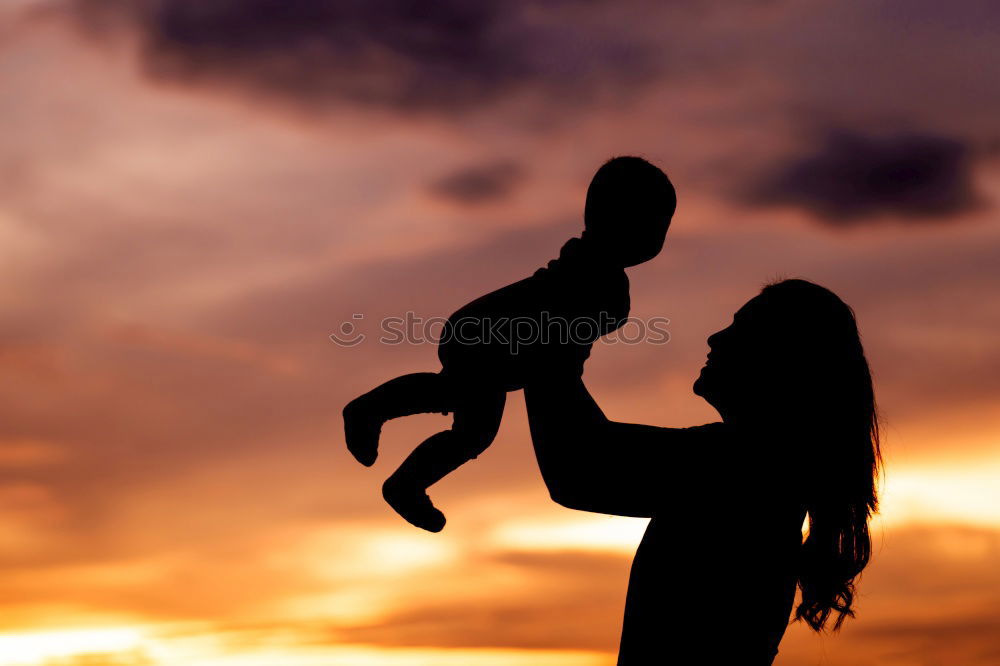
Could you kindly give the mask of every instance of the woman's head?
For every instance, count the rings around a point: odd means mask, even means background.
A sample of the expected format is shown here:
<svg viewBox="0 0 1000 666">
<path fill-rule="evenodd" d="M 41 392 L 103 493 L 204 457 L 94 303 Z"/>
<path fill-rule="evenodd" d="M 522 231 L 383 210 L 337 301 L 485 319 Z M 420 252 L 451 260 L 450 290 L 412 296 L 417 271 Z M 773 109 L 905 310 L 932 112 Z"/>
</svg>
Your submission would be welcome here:
<svg viewBox="0 0 1000 666">
<path fill-rule="evenodd" d="M 835 628 L 853 612 L 854 580 L 870 559 L 870 539 L 866 520 L 877 508 L 876 477 L 880 460 L 878 423 L 872 381 L 852 309 L 830 291 L 805 280 L 786 280 L 769 285 L 737 312 L 731 325 L 709 337 L 710 354 L 694 387 L 727 421 L 765 428 L 790 447 L 785 453 L 793 462 L 809 518 L 809 534 L 803 546 L 799 574 L 802 601 L 795 615 L 820 631 L 832 613 L 837 613 Z"/>
<path fill-rule="evenodd" d="M 789 406 L 794 406 L 799 414 L 828 411 L 826 407 L 854 397 L 870 405 L 871 382 L 853 311 L 831 291 L 805 280 L 792 279 L 770 284 L 736 312 L 731 325 L 707 338 L 711 352 L 693 388 L 727 419 L 748 421 L 763 420 L 771 422 L 776 415 L 787 418 Z"/>
</svg>

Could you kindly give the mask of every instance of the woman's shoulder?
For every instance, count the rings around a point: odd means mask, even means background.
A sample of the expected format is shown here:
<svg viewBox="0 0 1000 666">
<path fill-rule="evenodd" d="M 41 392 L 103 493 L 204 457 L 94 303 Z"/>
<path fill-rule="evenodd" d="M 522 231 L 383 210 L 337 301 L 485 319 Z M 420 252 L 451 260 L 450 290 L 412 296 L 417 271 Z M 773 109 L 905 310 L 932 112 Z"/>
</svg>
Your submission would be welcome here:
<svg viewBox="0 0 1000 666">
<path fill-rule="evenodd" d="M 695 426 L 679 428 L 639 424 L 624 423 L 614 424 L 622 428 L 616 434 L 622 438 L 646 444 L 651 444 L 660 446 L 667 445 L 670 450 L 680 447 L 698 447 L 715 443 L 720 443 L 730 438 L 729 428 L 723 422 L 715 422 Z"/>
<path fill-rule="evenodd" d="M 720 422 L 712 422 L 700 425 L 683 428 L 681 430 L 695 435 L 716 436 L 722 436 L 727 432 L 727 427 L 724 422 L 718 421 Z"/>
<path fill-rule="evenodd" d="M 670 448 L 672 461 L 679 463 L 689 463 L 699 467 L 709 464 L 715 469 L 720 470 L 733 465 L 738 465 L 744 454 L 744 446 L 739 433 L 734 431 L 733 427 L 723 422 L 713 422 L 684 428 L 663 429 L 670 431 L 663 441 L 671 444 Z"/>
<path fill-rule="evenodd" d="M 728 440 L 732 435 L 731 430 L 724 422 L 712 422 L 705 424 L 683 428 L 675 429 L 676 433 L 680 436 L 690 438 L 692 442 L 697 441 L 719 441 Z"/>
</svg>

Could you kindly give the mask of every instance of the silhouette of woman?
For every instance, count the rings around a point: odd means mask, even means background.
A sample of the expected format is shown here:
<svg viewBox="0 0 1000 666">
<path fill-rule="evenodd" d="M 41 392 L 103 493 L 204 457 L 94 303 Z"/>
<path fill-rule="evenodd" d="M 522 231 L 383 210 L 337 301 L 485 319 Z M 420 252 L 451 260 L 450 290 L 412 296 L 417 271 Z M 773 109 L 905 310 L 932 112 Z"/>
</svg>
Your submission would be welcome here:
<svg viewBox="0 0 1000 666">
<path fill-rule="evenodd" d="M 831 291 L 804 280 L 788 280 L 767 286 L 736 313 L 731 325 L 709 337 L 709 357 L 693 388 L 721 414 L 722 422 L 682 429 L 612 422 L 602 412 L 581 381 L 582 359 L 571 350 L 541 366 L 525 388 L 530 427 L 539 467 L 552 498 L 566 507 L 599 513 L 652 518 L 632 564 L 618 664 L 624 666 L 659 664 L 771 665 L 788 622 L 797 587 L 802 595 L 794 614 L 817 632 L 853 616 L 854 582 L 871 557 L 868 519 L 877 507 L 875 482 L 880 462 L 878 427 L 872 381 L 852 310 Z M 808 535 L 803 543 L 801 528 L 808 515 Z"/>
</svg>

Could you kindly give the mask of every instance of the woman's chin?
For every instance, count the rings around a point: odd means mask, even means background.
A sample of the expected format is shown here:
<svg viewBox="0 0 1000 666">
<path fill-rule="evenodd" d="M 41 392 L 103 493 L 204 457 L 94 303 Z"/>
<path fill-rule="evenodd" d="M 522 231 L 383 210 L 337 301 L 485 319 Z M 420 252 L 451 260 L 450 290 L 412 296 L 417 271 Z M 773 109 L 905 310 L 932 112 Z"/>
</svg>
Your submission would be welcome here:
<svg viewBox="0 0 1000 666">
<path fill-rule="evenodd" d="M 693 386 L 693 392 L 697 395 L 702 397 L 706 397 L 705 393 L 707 382 L 705 376 L 705 368 L 703 368 L 698 378 L 694 381 Z"/>
<path fill-rule="evenodd" d="M 707 365 L 702 368 L 698 377 L 693 384 L 693 393 L 710 401 L 719 384 L 719 377 L 716 369 Z"/>
</svg>

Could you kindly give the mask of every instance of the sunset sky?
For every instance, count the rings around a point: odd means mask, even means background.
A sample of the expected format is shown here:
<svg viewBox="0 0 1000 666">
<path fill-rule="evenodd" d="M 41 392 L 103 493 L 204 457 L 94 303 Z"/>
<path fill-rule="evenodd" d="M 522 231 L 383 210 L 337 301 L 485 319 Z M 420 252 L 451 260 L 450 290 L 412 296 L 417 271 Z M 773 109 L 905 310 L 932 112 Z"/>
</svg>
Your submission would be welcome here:
<svg viewBox="0 0 1000 666">
<path fill-rule="evenodd" d="M 410 527 L 382 502 L 379 485 L 418 441 L 448 424 L 444 416 L 418 416 L 386 425 L 380 462 L 364 469 L 344 449 L 339 410 L 350 398 L 396 375 L 439 368 L 433 344 L 379 345 L 379 320 L 388 316 L 443 317 L 476 296 L 531 274 L 581 229 L 585 188 L 596 167 L 613 155 L 640 154 L 665 169 L 678 189 L 679 206 L 662 255 L 630 271 L 633 316 L 670 318 L 668 345 L 596 344 L 584 380 L 612 419 L 681 427 L 718 418 L 690 389 L 708 350 L 705 340 L 768 280 L 799 275 L 831 288 L 856 309 L 885 422 L 883 510 L 874 527 L 874 557 L 860 584 L 858 615 L 839 635 L 818 636 L 794 623 L 781 646 L 778 666 L 974 666 L 1000 663 L 1000 9 L 995 0 L 705 0 L 700 2 L 465 0 L 0 0 L 0 666 L 610 666 L 614 663 L 629 565 L 645 521 L 571 511 L 550 502 L 534 462 L 520 393 L 510 396 L 500 435 L 489 451 L 431 489 L 450 522 L 438 536 Z M 368 338 L 349 349 L 329 341 L 346 321 Z M 713 452 L 707 450 L 698 474 L 711 492 Z M 910 179 L 871 177 L 887 170 Z"/>
</svg>

